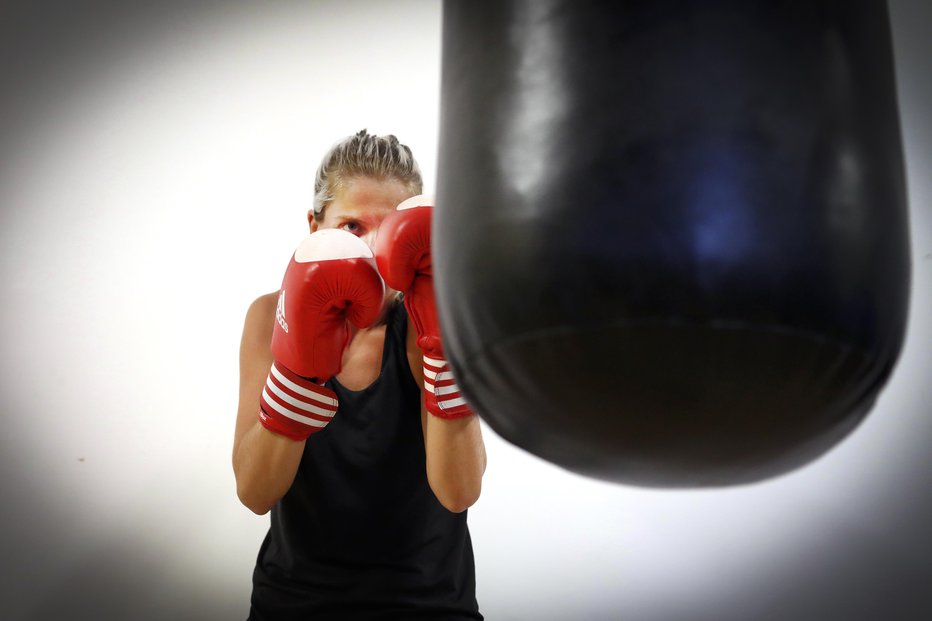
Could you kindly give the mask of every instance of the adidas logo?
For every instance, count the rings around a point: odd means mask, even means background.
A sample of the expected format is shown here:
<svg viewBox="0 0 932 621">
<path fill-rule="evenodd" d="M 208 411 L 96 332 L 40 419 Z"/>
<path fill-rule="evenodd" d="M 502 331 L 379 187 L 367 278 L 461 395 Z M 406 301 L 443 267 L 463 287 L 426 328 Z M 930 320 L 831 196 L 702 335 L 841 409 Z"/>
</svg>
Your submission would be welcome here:
<svg viewBox="0 0 932 621">
<path fill-rule="evenodd" d="M 285 290 L 283 289 L 280 293 L 277 306 L 276 315 L 276 319 L 279 324 L 286 334 L 288 331 L 288 325 L 285 319 Z"/>
</svg>

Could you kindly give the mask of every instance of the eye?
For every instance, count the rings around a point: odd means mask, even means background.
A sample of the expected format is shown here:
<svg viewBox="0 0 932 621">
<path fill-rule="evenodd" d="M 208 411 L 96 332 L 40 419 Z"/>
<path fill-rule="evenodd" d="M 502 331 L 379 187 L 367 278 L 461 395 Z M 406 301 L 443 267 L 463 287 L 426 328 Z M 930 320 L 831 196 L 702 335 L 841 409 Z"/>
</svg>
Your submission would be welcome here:
<svg viewBox="0 0 932 621">
<path fill-rule="evenodd" d="M 342 224 L 341 224 L 339 228 L 346 231 L 358 236 L 362 234 L 362 228 L 358 222 L 352 221 L 348 221 Z"/>
</svg>

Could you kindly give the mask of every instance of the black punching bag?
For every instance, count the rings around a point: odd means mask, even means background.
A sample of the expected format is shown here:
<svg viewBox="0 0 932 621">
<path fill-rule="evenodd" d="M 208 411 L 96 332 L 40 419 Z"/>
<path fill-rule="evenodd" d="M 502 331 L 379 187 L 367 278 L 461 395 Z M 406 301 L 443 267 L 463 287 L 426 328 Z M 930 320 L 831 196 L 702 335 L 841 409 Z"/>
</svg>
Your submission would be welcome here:
<svg viewBox="0 0 932 621">
<path fill-rule="evenodd" d="M 578 473 L 623 483 L 663 487 L 717 486 L 754 482 L 789 471 L 820 456 L 848 435 L 872 408 L 898 357 L 905 327 L 910 273 L 905 185 L 887 6 L 883 1 L 813 0 L 801 1 L 693 0 L 595 1 L 577 0 L 447 0 L 444 4 L 440 150 L 434 230 L 435 278 L 446 352 L 465 396 L 494 431 L 531 453 Z"/>
</svg>

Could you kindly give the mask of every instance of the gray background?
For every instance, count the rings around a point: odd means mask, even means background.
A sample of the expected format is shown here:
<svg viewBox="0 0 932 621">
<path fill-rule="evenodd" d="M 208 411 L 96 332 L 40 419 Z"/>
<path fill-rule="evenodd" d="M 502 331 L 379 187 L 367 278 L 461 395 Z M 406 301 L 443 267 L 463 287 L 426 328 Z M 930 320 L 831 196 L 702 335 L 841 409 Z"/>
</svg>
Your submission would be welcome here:
<svg viewBox="0 0 932 621">
<path fill-rule="evenodd" d="M 0 615 L 5 619 L 235 619 L 247 616 L 251 569 L 269 518 L 254 516 L 236 501 L 230 458 L 236 404 L 238 343 L 245 309 L 255 296 L 276 289 L 291 251 L 304 234 L 314 166 L 332 141 L 362 128 L 396 135 L 413 147 L 433 190 L 438 120 L 440 9 L 435 1 L 398 2 L 150 3 L 96 2 L 32 2 L 0 7 L 0 251 L 2 255 L 2 435 L 0 439 Z M 470 512 L 481 606 L 489 620 L 675 620 L 932 618 L 932 405 L 932 320 L 932 244 L 930 150 L 932 143 L 932 2 L 896 0 L 891 3 L 911 209 L 914 272 L 908 335 L 900 362 L 873 414 L 847 441 L 817 462 L 776 480 L 735 489 L 670 492 L 611 485 L 568 474 L 501 441 L 485 427 L 489 461 L 482 498 Z"/>
</svg>

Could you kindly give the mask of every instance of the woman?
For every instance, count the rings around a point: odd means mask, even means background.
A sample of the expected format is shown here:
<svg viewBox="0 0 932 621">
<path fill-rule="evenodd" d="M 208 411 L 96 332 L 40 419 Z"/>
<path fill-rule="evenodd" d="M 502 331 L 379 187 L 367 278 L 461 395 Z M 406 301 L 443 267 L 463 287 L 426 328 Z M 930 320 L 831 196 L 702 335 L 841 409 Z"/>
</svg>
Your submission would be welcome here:
<svg viewBox="0 0 932 621">
<path fill-rule="evenodd" d="M 422 358 L 416 333 L 398 293 L 387 289 L 376 324 L 354 331 L 343 353 L 340 371 L 323 384 L 340 404 L 326 428 L 302 440 L 286 436 L 260 421 L 260 400 L 274 361 L 271 344 L 280 292 L 259 296 L 248 309 L 241 344 L 240 398 L 232 458 L 239 496 L 244 505 L 259 515 L 271 512 L 271 527 L 261 547 L 254 574 L 250 619 L 481 619 L 476 602 L 473 558 L 465 511 L 478 499 L 486 457 L 477 416 L 443 418 L 430 414 L 424 406 Z M 421 192 L 421 175 L 409 148 L 392 136 L 375 137 L 364 130 L 335 145 L 325 156 L 316 175 L 314 208 L 307 213 L 311 233 L 335 228 L 355 235 L 372 248 L 381 222 L 404 200 Z"/>
</svg>

